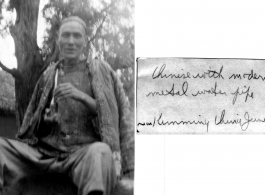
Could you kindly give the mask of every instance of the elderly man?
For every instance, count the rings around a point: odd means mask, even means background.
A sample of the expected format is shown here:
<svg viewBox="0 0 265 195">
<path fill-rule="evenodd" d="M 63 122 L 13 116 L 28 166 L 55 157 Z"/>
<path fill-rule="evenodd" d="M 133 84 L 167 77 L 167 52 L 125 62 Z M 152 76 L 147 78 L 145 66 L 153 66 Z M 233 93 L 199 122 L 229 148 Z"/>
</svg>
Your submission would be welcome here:
<svg viewBox="0 0 265 195">
<path fill-rule="evenodd" d="M 128 116 L 128 103 L 121 83 L 115 73 L 106 62 L 95 60 L 90 62 L 83 57 L 83 51 L 86 44 L 86 23 L 78 17 L 72 16 L 63 20 L 60 26 L 57 43 L 59 47 L 61 61 L 50 65 L 40 78 L 36 86 L 21 127 L 17 135 L 18 141 L 0 138 L 0 192 L 6 187 L 14 185 L 24 178 L 37 172 L 46 173 L 44 172 L 68 173 L 73 182 L 78 188 L 78 194 L 82 195 L 93 194 L 110 194 L 118 178 L 127 178 L 127 183 L 132 182 L 134 171 L 134 132 Z"/>
</svg>

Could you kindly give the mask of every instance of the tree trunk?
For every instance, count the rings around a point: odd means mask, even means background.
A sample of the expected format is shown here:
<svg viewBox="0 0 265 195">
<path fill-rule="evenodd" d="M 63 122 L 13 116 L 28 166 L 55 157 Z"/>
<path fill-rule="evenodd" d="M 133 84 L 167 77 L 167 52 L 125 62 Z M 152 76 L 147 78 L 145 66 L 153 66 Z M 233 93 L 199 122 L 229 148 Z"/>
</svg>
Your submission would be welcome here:
<svg viewBox="0 0 265 195">
<path fill-rule="evenodd" d="M 14 26 L 10 27 L 10 32 L 14 40 L 15 44 L 15 53 L 17 60 L 17 67 L 18 71 L 21 76 L 21 79 L 16 78 L 15 81 L 16 105 L 16 113 L 18 129 L 21 126 L 25 112 L 29 103 L 32 94 L 36 83 L 39 77 L 44 63 L 41 55 L 40 50 L 37 44 L 37 34 L 38 16 L 39 4 L 40 0 L 11 0 L 15 9 L 17 13 L 17 17 L 16 22 Z"/>
</svg>

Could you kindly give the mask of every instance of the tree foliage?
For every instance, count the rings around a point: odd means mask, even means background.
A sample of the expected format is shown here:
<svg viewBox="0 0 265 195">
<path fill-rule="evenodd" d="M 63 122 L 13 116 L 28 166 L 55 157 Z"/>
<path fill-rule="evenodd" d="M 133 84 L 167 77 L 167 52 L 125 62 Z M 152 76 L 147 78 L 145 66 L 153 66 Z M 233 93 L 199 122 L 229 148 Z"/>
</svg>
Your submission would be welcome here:
<svg viewBox="0 0 265 195">
<path fill-rule="evenodd" d="M 15 78 L 16 102 L 19 118 L 18 123 L 20 125 L 35 85 L 40 75 L 50 62 L 58 60 L 59 56 L 58 48 L 56 44 L 57 34 L 61 20 L 66 17 L 73 15 L 79 16 L 87 23 L 87 37 L 88 43 L 86 48 L 85 55 L 90 58 L 100 58 L 105 60 L 111 65 L 114 70 L 121 70 L 120 77 L 124 85 L 124 88 L 133 107 L 134 85 L 134 25 L 133 20 L 134 4 L 134 0 L 49 0 L 42 10 L 42 14 L 46 21 L 47 27 L 42 48 L 39 48 L 37 44 L 37 34 L 36 36 L 37 26 L 38 10 L 40 0 L 9 0 L 8 4 L 4 4 L 8 1 L 0 0 L 0 5 L 2 9 L 0 13 L 1 27 L 0 31 L 3 33 L 9 30 L 15 42 L 16 54 L 18 65 L 17 70 L 11 70 L 7 68 L 0 62 L 0 66 L 6 71 L 12 74 Z M 8 21 L 2 15 L 3 9 L 16 12 L 17 16 L 15 23 Z"/>
<path fill-rule="evenodd" d="M 114 69 L 133 67 L 134 57 L 134 28 L 132 15 L 133 9 L 133 0 L 117 0 L 108 2 L 104 0 L 93 1 L 81 0 L 52 0 L 43 8 L 43 16 L 49 25 L 44 43 L 43 52 L 45 57 L 56 51 L 56 42 L 57 34 L 60 22 L 63 18 L 73 15 L 79 16 L 81 18 L 87 23 L 88 44 L 86 50 L 86 54 L 94 55 L 95 52 L 97 57 L 107 60 Z"/>
</svg>

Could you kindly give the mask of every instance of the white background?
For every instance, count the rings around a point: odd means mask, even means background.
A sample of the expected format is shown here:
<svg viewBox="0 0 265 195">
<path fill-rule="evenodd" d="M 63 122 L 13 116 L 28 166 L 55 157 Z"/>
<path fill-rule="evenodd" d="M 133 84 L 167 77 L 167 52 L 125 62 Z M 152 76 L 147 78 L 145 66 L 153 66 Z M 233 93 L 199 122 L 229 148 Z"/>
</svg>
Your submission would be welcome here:
<svg viewBox="0 0 265 195">
<path fill-rule="evenodd" d="M 135 195 L 169 195 L 173 194 L 182 195 L 265 195 L 265 135 L 147 135 L 136 135 L 136 162 Z M 136 57 L 198 57 L 221 58 L 254 58 L 265 59 L 265 2 L 260 0 L 187 0 L 135 0 L 135 25 Z"/>
</svg>

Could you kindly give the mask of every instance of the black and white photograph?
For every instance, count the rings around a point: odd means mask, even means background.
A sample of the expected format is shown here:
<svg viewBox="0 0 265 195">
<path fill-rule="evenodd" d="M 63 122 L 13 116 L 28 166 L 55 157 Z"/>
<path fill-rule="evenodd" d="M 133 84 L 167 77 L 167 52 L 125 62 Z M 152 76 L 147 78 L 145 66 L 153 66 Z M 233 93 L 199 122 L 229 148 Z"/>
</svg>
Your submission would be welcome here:
<svg viewBox="0 0 265 195">
<path fill-rule="evenodd" d="M 128 0 L 6 0 L 0 1 L 1 8 L 0 43 L 0 152 L 0 194 L 7 195 L 54 195 L 59 194 L 70 195 L 129 195 L 134 193 L 134 175 L 135 159 L 134 150 L 135 70 L 134 61 L 135 57 L 134 24 L 134 0 Z"/>
<path fill-rule="evenodd" d="M 260 0 L 112 0 L 0 0 L 1 11 L 0 16 L 0 195 L 85 195 L 89 194 L 114 195 L 247 195 L 265 195 L 265 114 L 264 110 L 265 54 L 265 2 Z"/>
</svg>

